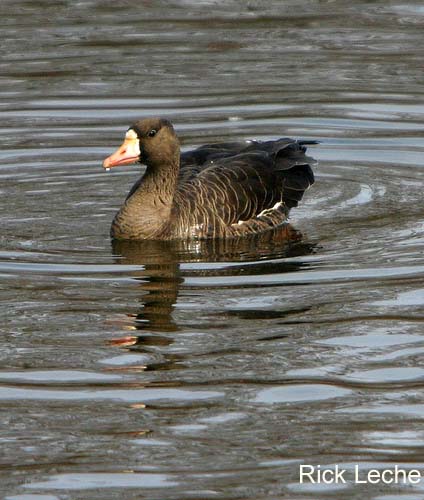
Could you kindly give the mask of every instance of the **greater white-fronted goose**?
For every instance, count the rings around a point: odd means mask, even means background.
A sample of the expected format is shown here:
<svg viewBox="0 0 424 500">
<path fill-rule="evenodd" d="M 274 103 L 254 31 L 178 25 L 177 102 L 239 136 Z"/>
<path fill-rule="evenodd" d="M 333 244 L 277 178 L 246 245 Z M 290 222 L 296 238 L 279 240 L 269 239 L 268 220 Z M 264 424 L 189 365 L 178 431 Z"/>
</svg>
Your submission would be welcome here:
<svg viewBox="0 0 424 500">
<path fill-rule="evenodd" d="M 283 138 L 273 141 L 230 142 L 205 145 L 191 151 L 180 153 L 180 145 L 172 125 L 167 119 L 151 118 L 135 122 L 128 130 L 123 144 L 116 152 L 104 160 L 103 167 L 107 169 L 121 165 L 139 162 L 146 166 L 145 172 L 131 189 L 123 205 L 114 218 L 111 229 L 111 236 L 116 239 L 139 240 L 151 239 L 164 240 L 191 238 L 199 239 L 220 238 L 231 238 L 260 233 L 286 223 L 289 210 L 297 205 L 306 189 L 314 183 L 314 176 L 310 165 L 316 161 L 305 155 L 307 144 L 314 144 L 314 141 L 298 141 L 288 138 Z"/>
</svg>

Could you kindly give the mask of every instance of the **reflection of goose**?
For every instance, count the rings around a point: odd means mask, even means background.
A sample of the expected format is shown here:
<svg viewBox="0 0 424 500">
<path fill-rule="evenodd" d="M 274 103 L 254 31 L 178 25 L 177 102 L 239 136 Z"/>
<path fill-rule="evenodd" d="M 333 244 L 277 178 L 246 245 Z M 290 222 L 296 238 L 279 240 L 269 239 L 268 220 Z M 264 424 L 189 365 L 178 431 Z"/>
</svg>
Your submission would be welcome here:
<svg viewBox="0 0 424 500">
<path fill-rule="evenodd" d="M 297 205 L 306 189 L 315 181 L 309 164 L 315 160 L 305 155 L 306 145 L 314 142 L 300 142 L 286 138 L 268 142 L 226 143 L 207 145 L 180 155 L 179 141 L 170 122 L 159 117 L 136 122 L 128 131 L 121 147 L 104 161 L 104 169 L 139 161 L 147 166 L 146 172 L 134 185 L 125 202 L 112 223 L 111 234 L 115 239 L 150 240 L 229 238 L 260 233 L 286 223 L 289 210 Z"/>
<path fill-rule="evenodd" d="M 140 287 L 144 293 L 141 298 L 142 308 L 134 319 L 134 327 L 138 330 L 169 331 L 174 331 L 178 329 L 173 320 L 172 315 L 174 306 L 177 301 L 178 289 L 183 280 L 179 275 L 179 266 L 176 255 L 169 246 L 170 242 L 156 241 L 133 242 L 129 241 L 113 241 L 113 253 L 125 257 L 119 261 L 131 264 L 141 265 L 145 268 L 137 272 L 134 277 L 140 281 Z"/>
<path fill-rule="evenodd" d="M 214 239 L 194 242 L 190 240 L 158 241 L 126 241 L 112 240 L 113 255 L 119 256 L 117 263 L 141 266 L 134 276 L 140 282 L 140 296 L 141 308 L 135 316 L 131 314 L 133 335 L 113 339 L 110 343 L 118 347 L 128 348 L 132 351 L 141 352 L 160 352 L 163 360 L 157 363 L 152 363 L 142 369 L 153 370 L 173 370 L 184 366 L 185 355 L 177 352 L 168 352 L 164 347 L 173 343 L 175 336 L 182 325 L 184 330 L 202 327 L 202 319 L 191 314 L 184 314 L 183 308 L 174 319 L 173 314 L 180 288 L 186 276 L 213 277 L 219 275 L 260 274 L 294 272 L 304 267 L 301 262 L 283 258 L 307 255 L 313 251 L 313 245 L 301 241 L 301 236 L 288 224 L 270 231 L 244 238 L 222 240 Z M 220 311 L 215 324 L 234 314 L 242 316 L 244 311 Z M 284 318 L 294 310 L 284 311 L 279 310 L 271 312 L 275 317 Z M 233 265 L 219 267 L 218 262 L 230 261 Z M 198 261 L 217 263 L 212 268 Z M 249 266 L 240 265 L 241 262 L 252 262 Z M 183 267 L 185 263 L 190 264 L 187 269 Z M 252 310 L 253 315 L 260 314 Z"/>
<path fill-rule="evenodd" d="M 267 259 L 276 259 L 309 254 L 313 249 L 312 245 L 301 241 L 301 235 L 288 224 L 275 229 L 246 238 L 226 240 L 213 239 L 195 242 L 188 240 L 160 241 L 124 241 L 116 240 L 112 242 L 113 253 L 120 256 L 118 263 L 143 266 L 134 276 L 140 282 L 142 308 L 134 318 L 133 326 L 136 330 L 160 332 L 176 331 L 179 329 L 172 315 L 179 291 L 185 275 L 210 276 L 245 273 L 268 274 Z M 282 259 L 278 262 L 273 261 L 269 263 L 275 272 L 292 272 L 299 269 L 300 264 Z M 220 262 L 229 261 L 233 262 L 234 266 L 210 269 L 194 262 Z M 237 262 L 254 260 L 254 264 L 247 269 L 243 266 L 238 266 Z M 180 264 L 193 263 L 193 268 L 181 271 Z M 155 339 L 143 337 L 139 341 L 149 342 Z"/>
</svg>

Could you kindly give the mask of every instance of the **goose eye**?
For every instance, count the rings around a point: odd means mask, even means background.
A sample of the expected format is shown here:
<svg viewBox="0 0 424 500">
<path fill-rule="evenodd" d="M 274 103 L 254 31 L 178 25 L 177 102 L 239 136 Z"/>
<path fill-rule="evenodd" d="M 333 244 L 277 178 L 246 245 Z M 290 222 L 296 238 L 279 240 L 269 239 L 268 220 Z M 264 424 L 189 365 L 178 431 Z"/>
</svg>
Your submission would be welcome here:
<svg viewBox="0 0 424 500">
<path fill-rule="evenodd" d="M 154 129 L 153 129 L 149 131 L 148 136 L 150 137 L 154 137 L 156 135 L 157 131 Z"/>
</svg>

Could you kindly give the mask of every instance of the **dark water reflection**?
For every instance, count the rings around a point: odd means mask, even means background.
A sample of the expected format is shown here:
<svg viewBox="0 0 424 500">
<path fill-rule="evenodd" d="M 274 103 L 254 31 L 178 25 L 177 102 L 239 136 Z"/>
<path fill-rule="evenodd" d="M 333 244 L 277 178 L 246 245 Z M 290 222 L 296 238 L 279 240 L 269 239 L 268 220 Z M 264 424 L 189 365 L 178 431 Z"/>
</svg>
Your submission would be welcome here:
<svg viewBox="0 0 424 500">
<path fill-rule="evenodd" d="M 201 277 L 258 275 L 293 272 L 307 265 L 289 261 L 290 257 L 306 255 L 313 252 L 314 246 L 303 241 L 302 235 L 289 224 L 266 233 L 246 238 L 226 240 L 184 241 L 112 241 L 113 254 L 117 257 L 117 263 L 125 265 L 138 265 L 142 270 L 133 274 L 134 279 L 140 282 L 141 308 L 137 314 L 130 314 L 134 330 L 145 330 L 158 332 L 180 330 L 173 318 L 174 307 L 178 300 L 180 287 L 184 285 L 185 276 Z M 111 341 L 115 345 L 132 345 L 132 349 L 147 342 L 145 336 L 135 336 Z M 149 342 L 163 342 L 165 338 L 156 335 L 147 337 Z M 189 265 L 198 262 L 202 262 L 202 266 L 198 268 Z M 272 316 L 274 311 L 266 311 L 266 317 Z M 244 262 L 252 263 L 246 268 L 241 264 Z M 233 263 L 221 268 L 221 263 Z M 208 262 L 212 264 L 210 268 L 204 267 Z"/>
<path fill-rule="evenodd" d="M 424 117 L 422 76 L 424 10 L 418 2 L 372 1 L 142 1 L 1 1 L 0 64 L 0 323 L 2 347 L 0 351 L 0 494 L 10 500 L 94 499 L 285 498 L 420 499 L 424 494 L 424 481 L 417 486 L 371 485 L 299 485 L 298 464 L 337 464 L 350 471 L 356 462 L 363 471 L 403 464 L 423 471 L 423 306 L 424 302 L 423 147 Z M 173 120 L 184 149 L 209 141 L 290 136 L 321 141 L 311 152 L 319 161 L 316 183 L 292 215 L 290 226 L 260 238 L 232 242 L 111 244 L 108 236 L 111 219 L 139 173 L 130 166 L 105 175 L 100 162 L 117 145 L 132 119 L 161 114 Z"/>
</svg>

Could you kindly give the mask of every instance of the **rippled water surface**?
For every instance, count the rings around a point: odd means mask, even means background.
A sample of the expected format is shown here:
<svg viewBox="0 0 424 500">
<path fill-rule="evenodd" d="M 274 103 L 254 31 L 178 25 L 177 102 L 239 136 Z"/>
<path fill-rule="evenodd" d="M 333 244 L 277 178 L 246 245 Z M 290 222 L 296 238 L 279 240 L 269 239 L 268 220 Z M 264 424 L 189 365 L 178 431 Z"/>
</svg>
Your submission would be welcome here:
<svg viewBox="0 0 424 500">
<path fill-rule="evenodd" d="M 336 464 L 351 469 L 357 463 L 362 471 L 399 465 L 424 471 L 423 309 L 424 299 L 423 144 L 424 122 L 424 8 L 419 1 L 217 1 L 46 1 L 1 0 L 0 58 L 0 320 L 1 338 L 0 361 L 0 491 L 7 500 L 100 499 L 260 499 L 353 498 L 383 500 L 424 498 L 424 480 L 416 486 L 353 484 L 325 485 L 299 484 L 299 464 Z M 118 146 L 128 125 L 136 118 L 159 114 L 172 119 L 185 149 L 210 141 L 288 136 L 321 141 L 310 153 L 318 159 L 316 182 L 291 217 L 292 229 L 241 242 L 111 244 L 108 236 L 111 219 L 137 176 L 137 167 L 123 167 L 107 174 L 101 170 L 101 160 Z"/>
</svg>

